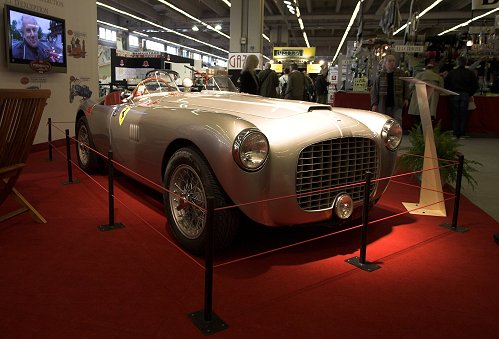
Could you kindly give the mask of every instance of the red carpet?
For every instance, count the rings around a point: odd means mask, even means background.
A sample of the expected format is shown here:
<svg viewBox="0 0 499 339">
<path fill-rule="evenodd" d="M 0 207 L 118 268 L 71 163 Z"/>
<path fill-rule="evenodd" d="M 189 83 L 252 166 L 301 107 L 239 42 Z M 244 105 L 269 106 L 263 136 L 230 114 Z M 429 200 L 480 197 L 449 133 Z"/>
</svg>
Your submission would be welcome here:
<svg viewBox="0 0 499 339">
<path fill-rule="evenodd" d="M 463 196 L 458 224 L 470 228 L 468 233 L 456 233 L 438 225 L 451 220 L 453 200 L 447 201 L 447 218 L 405 215 L 370 225 L 367 259 L 381 265 L 382 269 L 368 273 L 346 263 L 346 259 L 359 255 L 360 231 L 356 229 L 266 255 L 228 265 L 223 263 L 330 232 L 336 229 L 312 228 L 292 228 L 270 229 L 246 223 L 235 247 L 216 259 L 213 310 L 229 325 L 228 329 L 212 336 L 223 338 L 470 338 L 496 338 L 499 332 L 499 247 L 491 238 L 499 229 L 499 224 Z M 121 175 L 117 175 L 115 195 L 124 205 L 116 201 L 116 221 L 124 223 L 126 228 L 109 232 L 98 232 L 97 226 L 108 223 L 107 193 L 75 168 L 73 172 L 80 184 L 62 185 L 67 179 L 65 159 L 57 152 L 52 162 L 47 161 L 47 152 L 35 152 L 30 156 L 28 164 L 16 186 L 47 220 L 48 224 L 36 224 L 27 213 L 0 224 L 0 338 L 204 338 L 186 315 L 203 308 L 204 269 L 173 246 L 166 228 L 160 195 Z M 402 212 L 401 201 L 418 201 L 419 190 L 392 182 L 388 191 L 369 215 L 372 220 Z M 0 215 L 17 205 L 9 199 L 0 209 Z M 107 188 L 107 179 L 104 175 L 92 177 Z"/>
</svg>

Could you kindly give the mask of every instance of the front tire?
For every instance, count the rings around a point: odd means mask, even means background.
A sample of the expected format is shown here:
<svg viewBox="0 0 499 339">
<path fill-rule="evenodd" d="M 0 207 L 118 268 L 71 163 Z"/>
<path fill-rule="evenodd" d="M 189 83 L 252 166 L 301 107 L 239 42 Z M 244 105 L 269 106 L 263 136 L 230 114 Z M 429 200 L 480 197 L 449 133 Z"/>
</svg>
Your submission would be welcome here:
<svg viewBox="0 0 499 339">
<path fill-rule="evenodd" d="M 77 141 L 76 146 L 76 151 L 79 167 L 87 173 L 92 174 L 99 172 L 102 168 L 100 160 L 93 150 L 92 150 L 85 146 L 87 145 L 93 149 L 95 149 L 95 145 L 94 145 L 88 122 L 85 116 L 81 116 L 77 121 L 76 130 L 76 137 Z"/>
<path fill-rule="evenodd" d="M 165 210 L 168 220 L 169 228 L 176 239 L 187 251 L 197 254 L 203 253 L 207 237 L 206 226 L 206 202 L 208 196 L 214 196 L 214 208 L 227 206 L 231 203 L 216 180 L 206 160 L 193 147 L 184 147 L 175 152 L 169 161 L 164 176 L 164 185 L 167 191 L 163 193 Z M 239 211 L 233 208 L 214 212 L 213 225 L 215 248 L 220 249 L 227 247 L 234 241 L 239 222 Z"/>
</svg>

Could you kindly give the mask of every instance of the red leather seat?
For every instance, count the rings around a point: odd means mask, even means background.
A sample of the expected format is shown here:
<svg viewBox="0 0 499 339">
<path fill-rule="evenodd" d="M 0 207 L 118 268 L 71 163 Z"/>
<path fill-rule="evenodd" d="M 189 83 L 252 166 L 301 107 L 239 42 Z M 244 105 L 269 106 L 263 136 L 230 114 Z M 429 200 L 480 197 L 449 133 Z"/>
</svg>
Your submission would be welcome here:
<svg viewBox="0 0 499 339">
<path fill-rule="evenodd" d="M 115 91 L 113 92 L 109 92 L 111 93 L 107 94 L 104 100 L 104 104 L 107 105 L 117 105 L 122 103 L 121 98 L 121 92 L 119 91 Z"/>
</svg>

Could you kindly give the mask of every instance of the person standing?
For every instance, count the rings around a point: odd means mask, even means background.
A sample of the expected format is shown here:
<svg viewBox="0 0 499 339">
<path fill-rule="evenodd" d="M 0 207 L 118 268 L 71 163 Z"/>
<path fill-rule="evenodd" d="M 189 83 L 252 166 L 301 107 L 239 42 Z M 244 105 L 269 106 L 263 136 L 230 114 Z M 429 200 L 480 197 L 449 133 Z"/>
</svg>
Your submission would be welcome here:
<svg viewBox="0 0 499 339">
<path fill-rule="evenodd" d="M 479 87 L 477 78 L 472 70 L 466 68 L 467 58 L 463 56 L 457 57 L 457 67 L 451 70 L 444 79 L 445 88 L 459 94 L 460 95 L 451 95 L 449 98 L 449 109 L 451 114 L 453 133 L 456 138 L 461 138 L 465 133 L 468 117 L 468 106 L 469 98 L 475 94 Z"/>
<path fill-rule="evenodd" d="M 288 76 L 288 83 L 285 96 L 286 99 L 299 100 L 303 100 L 305 92 L 305 77 L 303 73 L 299 71 L 296 63 L 292 63 L 289 67 L 290 67 L 290 72 Z"/>
<path fill-rule="evenodd" d="M 327 104 L 328 88 L 329 82 L 328 84 L 327 77 L 328 72 L 327 68 L 322 68 L 316 79 L 315 84 L 315 89 L 317 96 L 317 103 L 326 104 Z"/>
<path fill-rule="evenodd" d="M 258 57 L 252 54 L 247 56 L 239 79 L 240 85 L 240 92 L 251 94 L 259 94 L 259 84 L 257 76 L 255 70 L 259 63 Z"/>
<path fill-rule="evenodd" d="M 286 90 L 287 92 L 287 87 L 288 77 L 290 72 L 289 67 L 285 67 L 283 71 L 283 73 L 279 79 L 279 97 L 281 98 L 285 98 Z"/>
<path fill-rule="evenodd" d="M 279 84 L 279 80 L 276 72 L 271 69 L 271 63 L 267 62 L 265 65 L 265 69 L 258 74 L 258 78 L 260 85 L 260 95 L 267 97 L 273 98 L 277 98 L 277 88 Z"/>
<path fill-rule="evenodd" d="M 425 70 L 416 74 L 415 78 L 423 81 L 427 83 L 435 85 L 440 87 L 444 87 L 444 81 L 443 77 L 434 70 L 434 60 L 429 60 L 426 64 Z M 412 92 L 411 97 L 408 113 L 414 117 L 417 123 L 420 123 L 420 114 L 415 87 L 416 85 L 412 84 L 408 87 L 412 88 Z M 439 97 L 439 91 L 434 90 L 428 98 L 431 117 L 433 121 L 436 117 L 436 113 Z"/>
<path fill-rule="evenodd" d="M 24 14 L 21 19 L 21 32 L 23 40 L 12 47 L 12 54 L 13 58 L 40 61 L 56 61 L 51 59 L 51 55 L 49 53 L 49 48 L 43 45 L 38 38 L 39 26 L 35 18 Z"/>
<path fill-rule="evenodd" d="M 409 90 L 408 83 L 400 78 L 405 76 L 404 72 L 396 67 L 396 59 L 394 55 L 387 55 L 384 60 L 383 69 L 378 75 L 374 81 L 370 91 L 371 103 L 371 110 L 389 115 L 400 123 L 402 122 L 402 109 L 407 106 L 410 93 Z"/>
</svg>

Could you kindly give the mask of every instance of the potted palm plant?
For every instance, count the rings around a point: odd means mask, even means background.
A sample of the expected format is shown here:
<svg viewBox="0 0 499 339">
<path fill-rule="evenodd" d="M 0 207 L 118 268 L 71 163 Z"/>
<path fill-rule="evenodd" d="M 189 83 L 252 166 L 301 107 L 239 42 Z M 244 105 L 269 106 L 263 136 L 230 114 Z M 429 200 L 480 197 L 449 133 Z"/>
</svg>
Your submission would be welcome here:
<svg viewBox="0 0 499 339">
<path fill-rule="evenodd" d="M 452 131 L 442 131 L 440 124 L 439 122 L 434 129 L 434 136 L 436 151 L 439 159 L 438 161 L 442 183 L 446 184 L 454 185 L 457 177 L 457 166 L 445 166 L 450 164 L 447 160 L 454 161 L 458 161 L 460 154 L 458 149 L 461 145 L 458 140 L 453 136 Z M 421 125 L 416 125 L 409 131 L 408 135 L 411 146 L 402 149 L 408 153 L 403 155 L 399 159 L 399 165 L 410 171 L 420 171 L 423 167 L 425 145 L 425 141 L 422 130 Z M 463 166 L 463 178 L 466 179 L 470 187 L 474 190 L 478 184 L 472 174 L 477 171 L 476 166 L 481 166 L 482 164 L 476 161 L 465 158 Z M 416 177 L 420 178 L 421 173 L 418 173 Z"/>
</svg>

